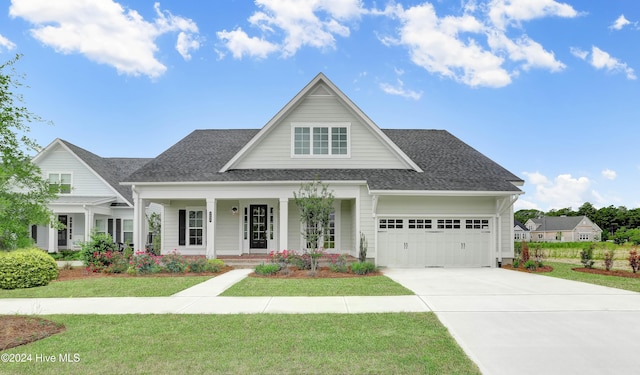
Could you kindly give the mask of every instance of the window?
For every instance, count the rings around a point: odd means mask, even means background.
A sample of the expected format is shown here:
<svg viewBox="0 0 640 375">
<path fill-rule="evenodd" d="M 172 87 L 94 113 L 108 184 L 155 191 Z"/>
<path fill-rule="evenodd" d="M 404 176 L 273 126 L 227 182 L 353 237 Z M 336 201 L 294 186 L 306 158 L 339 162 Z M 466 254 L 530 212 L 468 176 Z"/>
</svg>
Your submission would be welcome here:
<svg viewBox="0 0 640 375">
<path fill-rule="evenodd" d="M 329 221 L 329 231 L 328 235 L 324 238 L 324 248 L 327 249 L 335 249 L 336 247 L 336 220 L 335 211 L 330 214 Z"/>
<path fill-rule="evenodd" d="M 590 235 L 587 233 L 579 233 L 579 240 L 582 241 L 586 241 L 590 240 Z"/>
<path fill-rule="evenodd" d="M 188 210 L 188 221 L 187 225 L 188 235 L 188 245 L 193 246 L 199 246 L 203 245 L 204 221 L 204 211 L 200 210 Z"/>
<path fill-rule="evenodd" d="M 459 219 L 438 219 L 437 222 L 437 229 L 459 229 L 461 228 L 460 221 Z"/>
<path fill-rule="evenodd" d="M 122 219 L 123 231 L 123 242 L 126 244 L 132 244 L 133 242 L 133 220 L 129 219 L 124 219 L 123 221 Z"/>
<path fill-rule="evenodd" d="M 96 233 L 101 234 L 106 234 L 106 223 L 104 219 L 96 219 L 95 222 L 95 227 Z"/>
<path fill-rule="evenodd" d="M 349 124 L 345 123 L 340 123 L 336 124 L 293 124 L 293 155 L 298 156 L 309 155 L 320 156 L 324 155 L 331 156 L 349 155 L 349 139 L 348 134 L 349 128 Z"/>
<path fill-rule="evenodd" d="M 49 183 L 53 185 L 59 185 L 61 194 L 71 194 L 71 173 L 49 173 Z"/>
</svg>

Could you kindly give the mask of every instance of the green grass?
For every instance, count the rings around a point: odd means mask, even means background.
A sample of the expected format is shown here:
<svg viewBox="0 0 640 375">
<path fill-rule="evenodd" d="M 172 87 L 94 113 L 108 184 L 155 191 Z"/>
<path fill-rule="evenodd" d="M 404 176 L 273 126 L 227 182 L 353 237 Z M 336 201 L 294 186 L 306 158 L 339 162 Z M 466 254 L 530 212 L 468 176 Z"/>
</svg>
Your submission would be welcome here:
<svg viewBox="0 0 640 375">
<path fill-rule="evenodd" d="M 248 277 L 231 287 L 220 295 L 224 296 L 238 296 L 242 297 L 267 296 L 380 296 L 403 295 L 413 295 L 414 293 L 384 276 L 366 276 L 368 277 L 336 278 L 296 279 L 276 278 L 266 278 Z"/>
<path fill-rule="evenodd" d="M 396 314 L 227 315 L 124 315 L 114 316 L 84 315 L 44 316 L 66 326 L 66 332 L 23 346 L 1 352 L 32 354 L 32 361 L 24 363 L 0 363 L 0 373 L 43 374 L 69 373 L 90 374 L 379 374 L 480 374 L 479 369 L 464 353 L 433 313 L 402 313 Z M 35 356 L 39 354 L 58 356 L 65 353 L 77 354 L 80 361 L 76 363 L 36 363 Z"/>
<path fill-rule="evenodd" d="M 632 291 L 636 292 L 640 292 L 640 279 L 626 278 L 622 277 L 601 275 L 572 271 L 571 268 L 582 267 L 582 265 L 568 263 L 544 262 L 554 268 L 553 271 L 548 273 L 542 273 L 541 275 L 549 276 L 576 281 L 578 281 L 610 287 Z"/>
<path fill-rule="evenodd" d="M 77 297 L 150 297 L 169 296 L 192 286 L 208 280 L 212 276 L 177 276 L 175 277 L 107 277 L 71 280 L 59 282 L 55 281 L 46 286 L 24 289 L 4 290 L 0 289 L 0 298 L 28 298 Z"/>
</svg>

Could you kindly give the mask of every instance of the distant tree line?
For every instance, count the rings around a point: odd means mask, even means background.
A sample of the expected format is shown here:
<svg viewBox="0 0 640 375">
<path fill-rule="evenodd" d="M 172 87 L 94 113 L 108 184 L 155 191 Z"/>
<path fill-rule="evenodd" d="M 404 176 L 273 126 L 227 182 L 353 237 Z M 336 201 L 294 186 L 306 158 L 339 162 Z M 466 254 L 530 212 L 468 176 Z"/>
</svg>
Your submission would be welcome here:
<svg viewBox="0 0 640 375">
<path fill-rule="evenodd" d="M 613 205 L 596 209 L 591 203 L 586 202 L 575 212 L 571 207 L 558 209 L 553 209 L 547 212 L 533 209 L 519 210 L 514 214 L 514 218 L 524 224 L 529 219 L 547 216 L 586 216 L 595 223 L 603 230 L 602 237 L 602 241 L 613 240 L 617 243 L 622 243 L 630 241 L 640 245 L 640 208 L 628 209 L 624 206 L 614 207 Z"/>
</svg>

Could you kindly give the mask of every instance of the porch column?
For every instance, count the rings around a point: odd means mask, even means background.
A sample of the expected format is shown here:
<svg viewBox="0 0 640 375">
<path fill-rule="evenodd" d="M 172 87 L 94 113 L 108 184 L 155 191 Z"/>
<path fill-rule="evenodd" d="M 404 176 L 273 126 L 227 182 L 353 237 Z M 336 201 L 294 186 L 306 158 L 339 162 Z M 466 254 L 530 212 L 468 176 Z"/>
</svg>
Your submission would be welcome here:
<svg viewBox="0 0 640 375">
<path fill-rule="evenodd" d="M 133 229 L 133 239 L 134 251 L 145 251 L 146 237 L 145 228 L 146 230 L 146 222 L 144 201 L 145 200 L 141 199 L 135 186 L 132 186 L 134 208 Z"/>
<path fill-rule="evenodd" d="M 206 212 L 205 216 L 206 226 L 206 256 L 209 260 L 216 257 L 215 248 L 215 229 L 217 217 L 216 203 L 216 199 L 206 199 Z"/>
<path fill-rule="evenodd" d="M 54 228 L 55 227 L 51 224 L 48 229 L 48 247 L 47 251 L 50 253 L 53 253 L 58 251 L 57 246 L 57 237 L 58 231 Z M 55 217 L 57 218 L 57 214 Z"/>
<path fill-rule="evenodd" d="M 276 249 L 279 251 L 288 249 L 288 206 L 289 198 L 280 198 L 279 203 L 279 249 Z"/>
<path fill-rule="evenodd" d="M 94 215 L 93 210 L 89 207 L 84 206 L 85 212 L 85 219 L 84 238 L 84 242 L 85 242 L 89 241 L 94 223 Z"/>
</svg>

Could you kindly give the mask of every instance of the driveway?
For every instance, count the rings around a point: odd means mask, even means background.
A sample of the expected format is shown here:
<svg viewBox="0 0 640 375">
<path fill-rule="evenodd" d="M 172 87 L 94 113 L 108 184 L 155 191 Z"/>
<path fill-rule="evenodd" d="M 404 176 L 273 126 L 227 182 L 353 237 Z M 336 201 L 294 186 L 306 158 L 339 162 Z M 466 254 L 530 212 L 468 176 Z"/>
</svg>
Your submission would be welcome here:
<svg viewBox="0 0 640 375">
<path fill-rule="evenodd" d="M 482 268 L 478 269 L 387 269 L 384 274 L 415 292 L 436 314 L 471 359 L 476 362 L 484 374 L 581 374 L 640 374 L 638 358 L 640 351 L 640 293 L 631 292 L 583 283 L 501 269 Z"/>
</svg>

